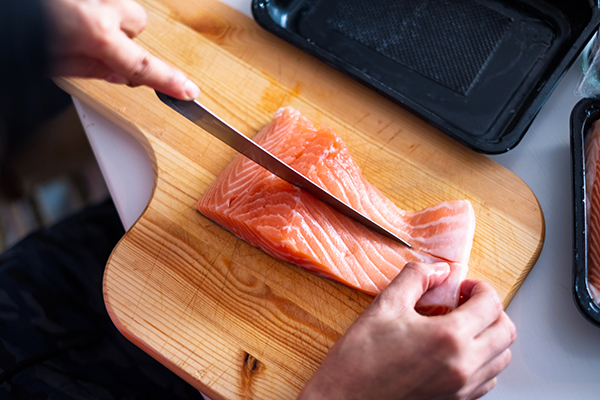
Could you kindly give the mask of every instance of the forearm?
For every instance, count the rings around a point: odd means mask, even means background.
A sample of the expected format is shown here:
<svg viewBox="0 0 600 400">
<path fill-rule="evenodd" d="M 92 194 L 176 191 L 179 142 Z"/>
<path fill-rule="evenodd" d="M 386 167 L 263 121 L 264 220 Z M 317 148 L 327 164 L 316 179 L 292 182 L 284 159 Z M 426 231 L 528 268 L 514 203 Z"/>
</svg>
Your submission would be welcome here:
<svg viewBox="0 0 600 400">
<path fill-rule="evenodd" d="M 27 83 L 34 79 L 38 79 L 47 76 L 49 67 L 48 36 L 48 23 L 42 0 L 1 0 L 0 5 L 0 57 L 2 61 L 0 65 L 0 86 L 2 90 L 0 95 L 4 96 L 22 91 L 22 85 Z"/>
<path fill-rule="evenodd" d="M 43 7 L 43 0 L 1 0 L 0 5 L 0 168 L 9 148 L 14 147 L 15 143 L 20 141 L 23 134 L 23 110 L 26 105 L 35 110 L 40 101 L 38 94 L 41 83 L 48 76 L 49 66 L 48 35 L 48 26 L 47 17 Z M 29 117 L 36 118 L 36 114 Z"/>
</svg>

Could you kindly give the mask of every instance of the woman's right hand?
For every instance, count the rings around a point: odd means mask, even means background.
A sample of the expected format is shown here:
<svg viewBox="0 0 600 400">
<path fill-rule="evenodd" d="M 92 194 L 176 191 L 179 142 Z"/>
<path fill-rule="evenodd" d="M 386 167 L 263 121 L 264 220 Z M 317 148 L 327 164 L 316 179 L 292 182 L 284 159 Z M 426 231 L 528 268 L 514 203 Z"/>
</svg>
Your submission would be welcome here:
<svg viewBox="0 0 600 400">
<path fill-rule="evenodd" d="M 146 85 L 171 96 L 187 100 L 199 97 L 200 89 L 179 70 L 152 55 L 133 40 L 137 36 L 146 28 L 147 16 L 142 6 L 132 0 L 45 0 L 50 17 L 52 35 L 51 52 L 54 66 L 52 76 L 75 76 L 105 79 L 110 82 L 133 86 Z"/>
</svg>

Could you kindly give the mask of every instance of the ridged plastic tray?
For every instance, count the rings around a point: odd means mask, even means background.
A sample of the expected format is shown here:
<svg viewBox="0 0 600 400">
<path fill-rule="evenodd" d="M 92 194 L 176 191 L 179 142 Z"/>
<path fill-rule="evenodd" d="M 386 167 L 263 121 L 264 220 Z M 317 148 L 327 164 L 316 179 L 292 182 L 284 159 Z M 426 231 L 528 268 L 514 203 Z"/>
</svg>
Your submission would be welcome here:
<svg viewBox="0 0 600 400">
<path fill-rule="evenodd" d="M 600 306 L 592 299 L 587 282 L 588 259 L 587 230 L 585 170 L 584 146 L 586 137 L 593 123 L 600 119 L 600 99 L 583 99 L 575 106 L 571 114 L 571 152 L 572 170 L 574 238 L 573 243 L 574 258 L 573 267 L 573 293 L 574 299 L 579 309 L 585 318 L 594 324 L 600 326 Z"/>
<path fill-rule="evenodd" d="M 534 118 L 565 72 L 592 36 L 600 21 L 599 8 L 589 0 L 508 0 L 500 1 L 478 0 L 385 0 L 374 2 L 359 0 L 253 0 L 252 9 L 255 20 L 262 27 L 400 104 L 459 142 L 479 152 L 491 154 L 502 153 L 514 148 L 522 138 Z"/>
</svg>

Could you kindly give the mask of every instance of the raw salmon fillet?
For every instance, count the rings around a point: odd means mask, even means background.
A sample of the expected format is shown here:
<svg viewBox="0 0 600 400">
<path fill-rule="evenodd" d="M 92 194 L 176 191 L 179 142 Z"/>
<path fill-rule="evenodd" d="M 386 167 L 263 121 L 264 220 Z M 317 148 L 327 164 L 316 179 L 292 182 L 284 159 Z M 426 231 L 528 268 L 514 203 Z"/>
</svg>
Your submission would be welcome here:
<svg viewBox="0 0 600 400">
<path fill-rule="evenodd" d="M 254 140 L 283 161 L 334 195 L 399 236 L 412 245 L 411 249 L 371 230 L 334 210 L 305 192 L 279 178 L 243 156 L 238 154 L 196 204 L 198 211 L 242 239 L 277 258 L 300 266 L 311 272 L 337 281 L 375 296 L 389 284 L 408 261 L 419 261 L 429 263 L 450 262 L 455 287 L 449 296 L 447 289 L 435 291 L 424 300 L 437 307 L 440 297 L 452 308 L 458 303 L 457 289 L 466 274 L 475 227 L 474 211 L 469 201 L 454 201 L 442 203 L 417 212 L 408 212 L 399 208 L 372 185 L 364 179 L 358 166 L 352 159 L 343 141 L 328 127 L 315 128 L 311 122 L 294 109 L 287 107 L 279 110 L 269 124 L 257 134 Z"/>
<path fill-rule="evenodd" d="M 588 257 L 587 262 L 587 279 L 589 292 L 596 303 L 600 305 L 600 185 L 598 179 L 600 175 L 600 125 L 597 121 L 592 127 L 592 131 L 587 135 L 585 145 L 585 170 L 586 192 L 587 239 Z"/>
</svg>

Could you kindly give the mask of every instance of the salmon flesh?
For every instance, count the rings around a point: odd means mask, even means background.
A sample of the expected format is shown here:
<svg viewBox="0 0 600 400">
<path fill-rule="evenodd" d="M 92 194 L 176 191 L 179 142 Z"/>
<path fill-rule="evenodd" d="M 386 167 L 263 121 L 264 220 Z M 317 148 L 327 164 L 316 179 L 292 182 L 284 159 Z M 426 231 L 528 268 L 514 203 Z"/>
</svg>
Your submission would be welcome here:
<svg viewBox="0 0 600 400">
<path fill-rule="evenodd" d="M 316 129 L 310 121 L 291 107 L 279 109 L 272 121 L 255 136 L 254 140 L 267 150 L 329 192 L 411 244 L 411 248 L 374 232 L 331 208 L 300 189 L 288 183 L 241 155 L 237 155 L 195 205 L 199 212 L 243 240 L 275 257 L 374 296 L 386 287 L 398 274 L 407 262 L 416 261 L 428 263 L 449 262 L 452 271 L 449 285 L 427 296 L 424 306 L 454 308 L 458 301 L 458 287 L 466 275 L 475 229 L 475 215 L 469 200 L 448 201 L 416 212 L 402 210 L 365 179 L 341 138 L 331 128 L 324 126 Z"/>
<path fill-rule="evenodd" d="M 586 211 L 587 229 L 587 280 L 589 292 L 596 303 L 600 305 L 600 185 L 598 179 L 600 175 L 600 124 L 596 122 L 591 127 L 592 131 L 586 137 L 584 154 L 585 158 Z"/>
</svg>

